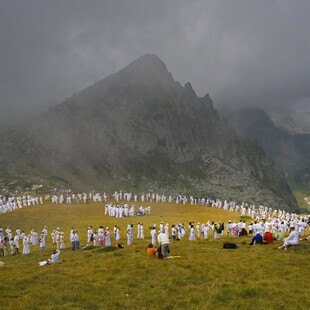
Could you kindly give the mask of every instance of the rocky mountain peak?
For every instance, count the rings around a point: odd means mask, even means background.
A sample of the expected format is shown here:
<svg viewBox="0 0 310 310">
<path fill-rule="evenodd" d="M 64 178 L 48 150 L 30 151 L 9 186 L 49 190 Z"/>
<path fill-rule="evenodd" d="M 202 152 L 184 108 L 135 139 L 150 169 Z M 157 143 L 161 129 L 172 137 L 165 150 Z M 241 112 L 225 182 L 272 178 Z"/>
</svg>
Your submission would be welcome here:
<svg viewBox="0 0 310 310">
<path fill-rule="evenodd" d="M 132 78 L 141 79 L 151 77 L 153 78 L 151 79 L 173 80 L 172 73 L 168 72 L 167 68 L 165 64 L 157 55 L 153 54 L 145 54 L 134 61 L 122 70 L 117 73 L 117 75 L 124 75 L 127 79 L 130 75 Z"/>
<path fill-rule="evenodd" d="M 144 191 L 148 190 L 182 192 L 231 199 L 279 205 L 296 206 L 296 202 L 286 182 L 284 175 L 265 155 L 257 145 L 243 142 L 230 127 L 218 117 L 209 95 L 199 99 L 189 82 L 184 87 L 173 79 L 166 66 L 157 55 L 148 54 L 139 58 L 120 71 L 100 81 L 76 94 L 57 107 L 47 112 L 14 135 L 8 133 L 0 144 L 5 146 L 0 152 L 0 185 L 4 178 L 19 176 L 20 180 L 43 180 L 54 188 L 58 182 L 77 188 L 102 188 L 102 184 L 112 190 L 119 188 Z"/>
</svg>

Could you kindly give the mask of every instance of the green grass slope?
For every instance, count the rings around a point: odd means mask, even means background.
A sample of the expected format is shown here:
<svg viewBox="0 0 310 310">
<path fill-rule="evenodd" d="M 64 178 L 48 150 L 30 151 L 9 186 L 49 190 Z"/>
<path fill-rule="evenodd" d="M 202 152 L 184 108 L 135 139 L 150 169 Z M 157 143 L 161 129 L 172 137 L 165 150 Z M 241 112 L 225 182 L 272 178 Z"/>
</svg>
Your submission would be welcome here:
<svg viewBox="0 0 310 310">
<path fill-rule="evenodd" d="M 190 221 L 196 222 L 239 220 L 239 214 L 216 209 L 198 206 L 169 204 L 152 204 L 151 216 L 116 219 L 104 215 L 104 205 L 99 204 L 78 204 L 57 206 L 49 204 L 21 209 L 11 213 L 0 215 L 0 226 L 5 229 L 9 225 L 14 232 L 17 227 L 26 232 L 36 228 L 39 232 L 46 225 L 48 229 L 47 247 L 43 252 L 37 247 L 31 246 L 32 253 L 28 255 L 7 256 L 2 259 L 4 265 L 0 270 L 1 309 L 216 309 L 310 309 L 310 292 L 307 284 L 310 264 L 310 249 L 304 246 L 290 248 L 286 251 L 278 251 L 279 240 L 274 245 L 249 247 L 250 237 L 213 239 L 188 241 L 188 232 L 185 239 L 171 244 L 171 254 L 180 258 L 161 260 L 146 258 L 146 247 L 151 239 L 149 227 L 162 221 L 171 225 L 183 220 L 186 224 Z M 70 248 L 69 233 L 72 226 L 79 231 L 81 247 L 87 242 L 87 226 L 92 225 L 94 229 L 102 225 L 112 227 L 116 224 L 120 226 L 121 241 L 126 248 L 113 251 L 83 250 L 72 251 Z M 57 226 L 65 233 L 66 249 L 61 251 L 62 263 L 38 267 L 38 262 L 49 258 L 53 248 L 50 234 Z M 145 240 L 135 240 L 131 246 L 126 245 L 126 224 L 134 224 L 135 235 L 138 222 L 143 222 L 145 229 Z M 231 241 L 238 245 L 237 250 L 226 250 L 221 248 L 225 241 Z"/>
</svg>

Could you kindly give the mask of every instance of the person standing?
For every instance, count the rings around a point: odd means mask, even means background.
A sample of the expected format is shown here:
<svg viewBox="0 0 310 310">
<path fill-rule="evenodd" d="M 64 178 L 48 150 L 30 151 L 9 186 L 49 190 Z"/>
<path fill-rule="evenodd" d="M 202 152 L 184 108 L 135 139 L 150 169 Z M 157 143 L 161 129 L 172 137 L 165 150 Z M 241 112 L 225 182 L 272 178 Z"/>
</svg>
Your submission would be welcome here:
<svg viewBox="0 0 310 310">
<path fill-rule="evenodd" d="M 230 237 L 231 236 L 232 226 L 231 220 L 229 220 L 227 225 L 226 226 L 227 237 Z"/>
<path fill-rule="evenodd" d="M 175 241 L 176 241 L 176 229 L 174 224 L 173 223 L 171 230 L 172 236 L 172 240 Z"/>
<path fill-rule="evenodd" d="M 19 239 L 20 239 L 19 235 L 15 235 L 14 240 L 16 254 L 19 254 Z"/>
<path fill-rule="evenodd" d="M 105 231 L 104 235 L 105 233 L 105 246 L 111 246 L 111 242 L 110 235 L 109 227 L 106 227 Z"/>
<path fill-rule="evenodd" d="M 78 233 L 77 229 L 75 232 L 75 249 L 79 249 L 80 245 Z"/>
<path fill-rule="evenodd" d="M 157 237 L 158 244 L 161 248 L 161 252 L 163 256 L 164 259 L 169 257 L 170 253 L 170 250 L 169 239 L 166 234 L 167 233 L 161 232 L 160 232 Z"/>
<path fill-rule="evenodd" d="M 120 229 L 117 225 L 116 229 L 115 238 L 116 241 L 120 240 Z"/>
<path fill-rule="evenodd" d="M 30 239 L 26 236 L 24 236 L 23 241 L 23 254 L 27 255 L 28 254 L 30 253 L 29 240 Z"/>
<path fill-rule="evenodd" d="M 97 247 L 99 243 L 98 242 L 98 234 L 96 230 L 93 235 L 93 246 Z"/>
<path fill-rule="evenodd" d="M 60 249 L 65 249 L 64 237 L 64 233 L 62 231 L 60 234 Z"/>
<path fill-rule="evenodd" d="M 154 225 L 151 231 L 151 234 L 152 242 L 151 242 L 154 246 L 156 243 L 156 228 Z"/>
<path fill-rule="evenodd" d="M 15 246 L 14 238 L 12 237 L 9 242 L 11 251 L 11 255 L 13 256 L 16 255 L 16 251 Z"/>
<path fill-rule="evenodd" d="M 144 239 L 144 228 L 143 223 L 141 223 L 140 228 L 140 239 Z"/>
<path fill-rule="evenodd" d="M 89 226 L 87 232 L 87 244 L 88 244 L 94 240 L 92 240 L 93 236 L 93 231 L 92 226 Z"/>
<path fill-rule="evenodd" d="M 39 240 L 40 248 L 42 251 L 45 249 L 46 244 L 45 239 L 46 241 L 46 236 L 43 232 L 40 236 Z"/>
<path fill-rule="evenodd" d="M 194 224 L 191 224 L 191 226 L 189 232 L 189 240 L 195 240 L 195 233 Z"/>
<path fill-rule="evenodd" d="M 77 249 L 76 244 L 77 246 L 76 239 L 76 235 L 77 237 L 76 232 L 75 230 L 72 230 L 70 235 L 70 239 L 72 246 L 72 250 L 76 250 Z"/>
<path fill-rule="evenodd" d="M 141 226 L 140 221 L 137 226 L 137 239 L 140 239 L 141 233 Z"/>
<path fill-rule="evenodd" d="M 127 244 L 130 245 L 132 244 L 133 240 L 133 230 L 132 232 L 133 225 L 131 224 L 129 224 L 127 230 Z"/>
</svg>

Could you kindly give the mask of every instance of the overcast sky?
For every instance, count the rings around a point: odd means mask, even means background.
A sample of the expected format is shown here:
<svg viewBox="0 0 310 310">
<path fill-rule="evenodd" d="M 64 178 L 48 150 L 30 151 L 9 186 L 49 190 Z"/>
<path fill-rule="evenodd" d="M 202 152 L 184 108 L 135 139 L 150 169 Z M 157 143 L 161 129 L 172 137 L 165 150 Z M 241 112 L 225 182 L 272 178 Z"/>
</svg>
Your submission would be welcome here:
<svg viewBox="0 0 310 310">
<path fill-rule="evenodd" d="M 7 122 L 22 113 L 30 113 L 34 107 L 42 107 L 60 103 L 66 98 L 110 74 L 114 73 L 145 53 L 156 53 L 166 64 L 175 79 L 183 83 L 190 81 L 198 95 L 209 93 L 215 104 L 232 104 L 288 103 L 292 104 L 310 102 L 310 1 L 270 0 L 245 1 L 233 0 L 203 0 L 199 1 L 191 0 L 151 0 L 109 0 L 44 0 L 0 0 L 0 122 Z"/>
</svg>

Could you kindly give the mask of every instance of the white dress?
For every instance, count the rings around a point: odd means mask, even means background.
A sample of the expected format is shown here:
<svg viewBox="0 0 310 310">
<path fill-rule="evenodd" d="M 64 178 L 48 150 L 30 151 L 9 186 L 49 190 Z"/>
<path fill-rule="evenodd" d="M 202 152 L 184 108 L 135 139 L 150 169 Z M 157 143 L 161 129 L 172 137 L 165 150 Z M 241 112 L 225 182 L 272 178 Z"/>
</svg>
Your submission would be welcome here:
<svg viewBox="0 0 310 310">
<path fill-rule="evenodd" d="M 195 240 L 195 230 L 192 226 L 192 228 L 190 228 L 189 240 Z"/>
<path fill-rule="evenodd" d="M 293 245 L 297 245 L 299 244 L 299 240 L 298 233 L 297 231 L 292 231 L 288 237 L 284 239 L 284 243 L 286 246 Z"/>
<path fill-rule="evenodd" d="M 26 255 L 30 253 L 29 238 L 25 236 L 23 240 L 23 254 L 27 254 Z"/>
<path fill-rule="evenodd" d="M 110 233 L 111 232 L 107 231 L 105 233 L 105 246 L 111 246 Z"/>
</svg>

